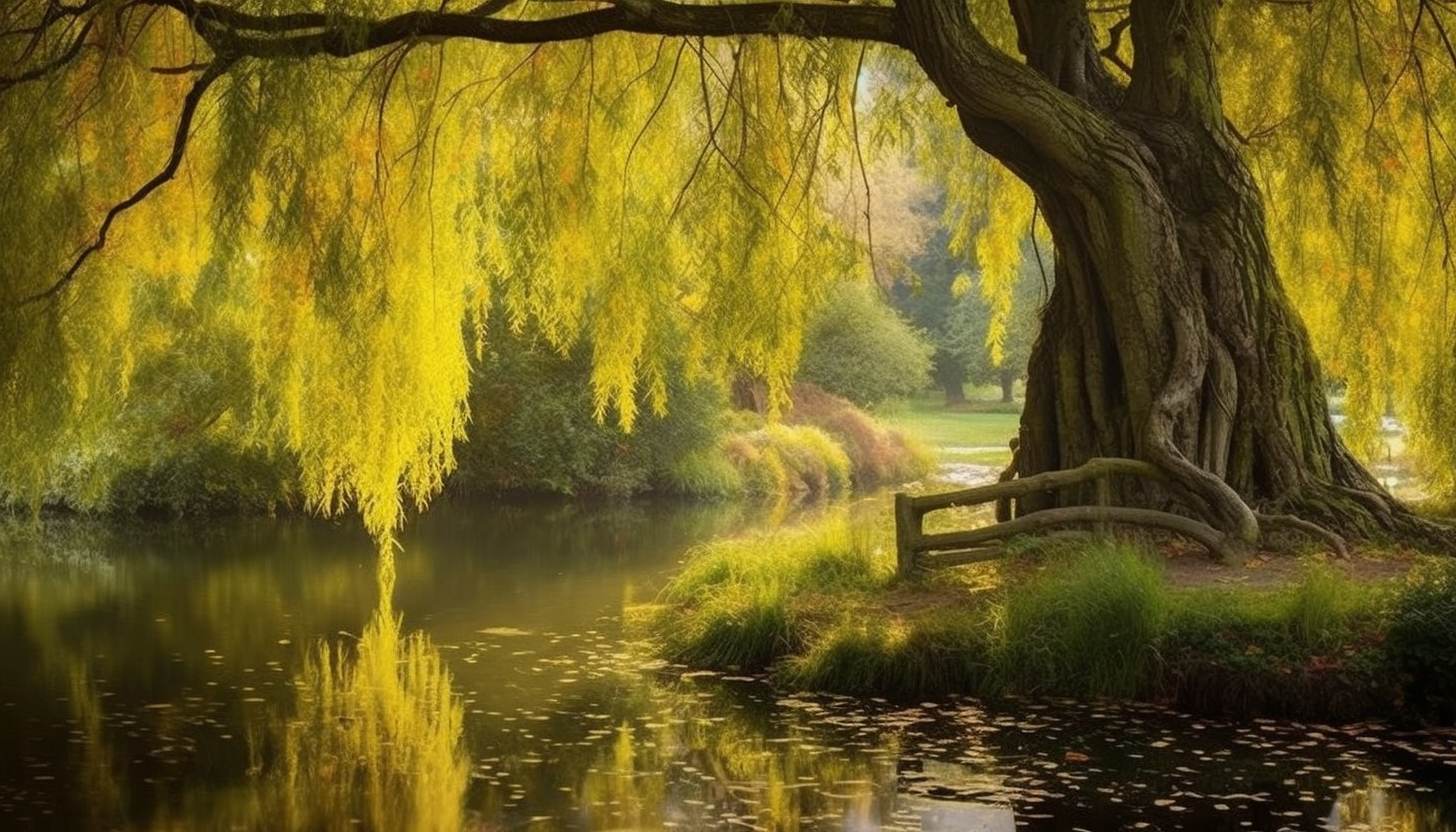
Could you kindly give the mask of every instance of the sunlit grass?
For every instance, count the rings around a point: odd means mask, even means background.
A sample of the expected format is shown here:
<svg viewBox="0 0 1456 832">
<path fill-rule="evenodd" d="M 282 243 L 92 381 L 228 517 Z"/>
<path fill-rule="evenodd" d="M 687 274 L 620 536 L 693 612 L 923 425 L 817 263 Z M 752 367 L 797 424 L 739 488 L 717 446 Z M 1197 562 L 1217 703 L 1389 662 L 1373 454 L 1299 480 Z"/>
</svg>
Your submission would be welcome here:
<svg viewBox="0 0 1456 832">
<path fill-rule="evenodd" d="M 1006 448 L 1009 439 L 1017 434 L 1020 422 L 1019 407 L 1012 405 L 1014 409 L 987 411 L 968 408 L 947 408 L 939 397 L 929 398 L 923 397 L 906 401 L 887 408 L 876 414 L 885 422 L 938 449 L 951 448 Z"/>
<path fill-rule="evenodd" d="M 661 593 L 662 616 L 655 628 L 663 634 L 667 655 L 674 660 L 702 666 L 762 669 L 805 647 L 810 634 L 825 617 L 826 606 L 817 601 L 827 594 L 837 597 L 859 595 L 884 585 L 893 574 L 893 554 L 887 550 L 888 538 L 864 526 L 851 524 L 840 511 L 830 518 L 809 526 L 709 544 L 693 551 L 685 567 Z"/>
<path fill-rule="evenodd" d="M 939 394 L 930 394 L 884 407 L 876 414 L 883 422 L 926 446 L 939 465 L 967 464 L 997 469 L 1005 467 L 1011 459 L 1009 440 L 1018 434 L 1020 423 L 1019 404 L 1004 405 L 998 402 L 973 402 L 949 409 Z"/>
</svg>

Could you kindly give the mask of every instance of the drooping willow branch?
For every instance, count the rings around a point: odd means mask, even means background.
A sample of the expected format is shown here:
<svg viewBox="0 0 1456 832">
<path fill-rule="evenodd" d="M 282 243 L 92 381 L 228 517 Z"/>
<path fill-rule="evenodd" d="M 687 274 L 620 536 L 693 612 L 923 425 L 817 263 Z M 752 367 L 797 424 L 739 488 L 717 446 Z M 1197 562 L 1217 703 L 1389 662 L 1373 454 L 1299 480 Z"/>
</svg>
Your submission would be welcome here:
<svg viewBox="0 0 1456 832">
<path fill-rule="evenodd" d="M 111 226 L 120 215 L 141 202 L 175 176 L 183 160 L 198 105 L 211 85 L 223 75 L 236 59 L 228 57 L 218 57 L 213 60 L 196 80 L 184 98 L 169 158 L 162 169 L 127 198 L 112 206 L 104 218 L 94 239 L 78 254 L 64 274 L 47 288 L 20 300 L 15 306 L 21 307 L 47 300 L 57 295 L 72 282 L 87 259 L 104 247 Z"/>
</svg>

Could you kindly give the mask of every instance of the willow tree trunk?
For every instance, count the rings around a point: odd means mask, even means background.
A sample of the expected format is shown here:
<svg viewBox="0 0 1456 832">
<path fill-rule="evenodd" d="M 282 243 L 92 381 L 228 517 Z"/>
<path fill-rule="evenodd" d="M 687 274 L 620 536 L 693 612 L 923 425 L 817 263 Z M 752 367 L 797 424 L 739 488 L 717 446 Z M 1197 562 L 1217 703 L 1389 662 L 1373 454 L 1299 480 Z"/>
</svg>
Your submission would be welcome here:
<svg viewBox="0 0 1456 832">
<path fill-rule="evenodd" d="M 1095 456 L 1130 457 L 1150 462 L 1164 474 L 1161 482 L 1123 481 L 1113 489 L 1120 504 L 1180 511 L 1199 517 L 1246 546 L 1260 540 L 1262 512 L 1295 514 L 1347 534 L 1420 530 L 1421 525 L 1351 457 L 1328 418 L 1323 381 L 1304 328 L 1289 305 L 1271 259 L 1261 198 L 1226 126 L 1218 90 L 1213 37 L 1218 0 L 1187 0 L 1177 4 L 1132 0 L 1129 23 L 1137 61 L 1125 86 L 1109 78 L 1094 44 L 1084 0 L 1012 0 L 1024 63 L 989 46 L 956 0 L 904 0 L 900 6 L 913 51 L 959 115 L 968 136 L 1019 175 L 1035 192 L 1055 242 L 1057 280 L 1031 361 L 1015 471 L 1021 477 L 1075 466 Z M 1020 503 L 1022 513 L 1090 499 L 1092 495 L 1064 492 Z"/>
<path fill-rule="evenodd" d="M 1366 536 L 1380 528 L 1398 529 L 1404 511 L 1350 455 L 1328 417 L 1324 382 L 1303 326 L 1291 308 L 1272 264 L 1259 192 L 1223 133 L 1191 130 L 1176 123 L 1124 115 L 1118 121 L 1149 153 L 1124 171 L 1123 209 L 1094 212 L 1062 193 L 1042 193 L 1042 206 L 1057 243 L 1057 281 L 1031 361 L 1017 467 L 1019 476 L 1075 466 L 1096 456 L 1124 456 L 1151 460 L 1171 474 L 1171 491 L 1129 480 L 1114 488 L 1122 504 L 1207 512 L 1229 530 L 1247 521 L 1211 481 L 1221 482 L 1245 504 L 1269 513 L 1293 513 L 1345 533 Z M 1108 249 L 1152 252 L 1151 268 L 1126 269 Z M 1028 510 L 1080 499 L 1084 495 L 1064 494 L 1022 504 Z M 1160 222 L 1120 221 L 1146 216 L 1150 208 Z"/>
</svg>

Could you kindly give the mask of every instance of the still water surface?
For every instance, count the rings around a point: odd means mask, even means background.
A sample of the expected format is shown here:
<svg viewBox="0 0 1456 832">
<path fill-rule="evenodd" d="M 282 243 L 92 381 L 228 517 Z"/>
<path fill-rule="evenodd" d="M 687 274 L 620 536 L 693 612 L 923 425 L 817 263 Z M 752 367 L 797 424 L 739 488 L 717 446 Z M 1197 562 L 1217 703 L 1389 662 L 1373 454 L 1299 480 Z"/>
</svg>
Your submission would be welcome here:
<svg viewBox="0 0 1456 832">
<path fill-rule="evenodd" d="M 764 523 L 741 513 L 682 507 L 585 509 L 443 505 L 412 526 L 390 574 L 358 531 L 318 521 L 245 521 L 208 527 L 144 527 L 118 532 L 75 528 L 42 542 L 12 542 L 0 561 L 0 830 L 734 830 L 872 830 L 1351 829 L 1456 830 L 1456 734 L 1274 722 L 1228 723 L 1153 709 L 1028 700 L 986 705 L 965 699 L 912 704 L 784 694 L 757 680 L 667 668 L 623 640 L 623 607 L 650 599 L 692 543 Z"/>
</svg>

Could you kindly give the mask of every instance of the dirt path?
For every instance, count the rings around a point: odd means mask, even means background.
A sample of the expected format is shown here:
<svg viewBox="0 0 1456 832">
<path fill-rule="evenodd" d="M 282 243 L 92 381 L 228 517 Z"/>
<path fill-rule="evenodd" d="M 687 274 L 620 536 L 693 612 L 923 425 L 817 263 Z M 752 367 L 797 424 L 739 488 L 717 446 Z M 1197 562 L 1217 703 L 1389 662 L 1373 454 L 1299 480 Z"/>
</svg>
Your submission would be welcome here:
<svg viewBox="0 0 1456 832">
<path fill-rule="evenodd" d="M 1348 558 L 1259 554 L 1243 564 L 1222 564 L 1212 561 L 1202 550 L 1195 547 L 1165 548 L 1163 549 L 1169 585 L 1177 587 L 1189 587 L 1217 585 L 1246 586 L 1252 588 L 1270 588 L 1298 582 L 1312 563 L 1322 563 L 1360 583 L 1379 583 L 1401 578 L 1420 561 L 1420 557 L 1412 552 L 1356 548 Z"/>
</svg>

